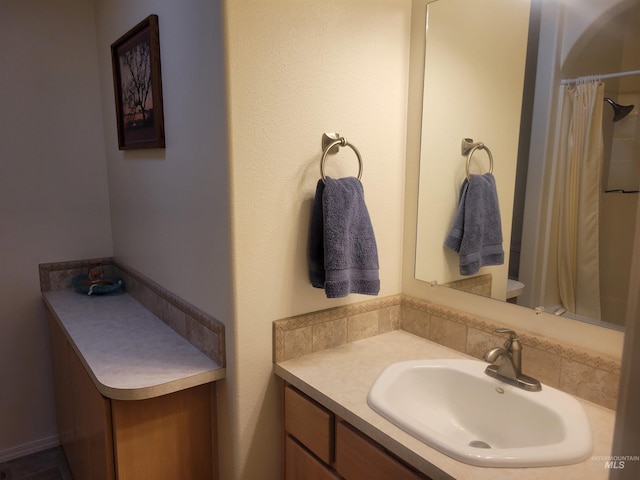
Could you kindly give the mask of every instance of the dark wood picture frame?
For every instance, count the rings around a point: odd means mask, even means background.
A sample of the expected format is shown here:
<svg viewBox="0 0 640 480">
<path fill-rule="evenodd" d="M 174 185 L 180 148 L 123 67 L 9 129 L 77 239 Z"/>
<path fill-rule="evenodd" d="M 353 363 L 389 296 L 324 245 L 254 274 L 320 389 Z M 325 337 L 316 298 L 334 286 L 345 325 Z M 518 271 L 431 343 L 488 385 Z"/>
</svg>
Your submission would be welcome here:
<svg viewBox="0 0 640 480">
<path fill-rule="evenodd" d="M 111 45 L 118 138 L 119 150 L 158 148 L 165 148 L 164 122 L 158 20 L 158 15 L 150 15 Z"/>
</svg>

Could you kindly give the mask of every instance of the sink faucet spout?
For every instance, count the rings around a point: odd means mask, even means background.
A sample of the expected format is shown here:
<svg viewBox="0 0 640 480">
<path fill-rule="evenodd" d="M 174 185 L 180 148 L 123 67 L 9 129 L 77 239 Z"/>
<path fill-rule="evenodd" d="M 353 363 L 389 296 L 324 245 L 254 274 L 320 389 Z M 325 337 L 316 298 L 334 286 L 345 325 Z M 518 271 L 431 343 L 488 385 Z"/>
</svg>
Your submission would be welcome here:
<svg viewBox="0 0 640 480">
<path fill-rule="evenodd" d="M 502 347 L 495 347 L 485 353 L 483 357 L 485 361 L 492 363 L 493 363 L 502 355 L 504 355 L 508 352 Z"/>
<path fill-rule="evenodd" d="M 502 358 L 497 370 L 497 373 L 516 382 L 520 373 L 517 369 L 509 352 L 503 347 L 495 347 L 487 352 L 484 356 L 485 361 L 492 363 L 496 362 L 500 358 Z"/>
<path fill-rule="evenodd" d="M 508 333 L 509 337 L 503 346 L 495 347 L 486 352 L 483 359 L 492 364 L 486 367 L 485 373 L 488 375 L 526 390 L 533 391 L 537 391 L 541 390 L 541 385 L 539 381 L 522 373 L 521 368 L 521 353 L 522 347 L 515 333 L 508 329 L 497 329 L 496 332 L 501 333 Z M 494 363 L 500 360 L 498 366 Z"/>
</svg>

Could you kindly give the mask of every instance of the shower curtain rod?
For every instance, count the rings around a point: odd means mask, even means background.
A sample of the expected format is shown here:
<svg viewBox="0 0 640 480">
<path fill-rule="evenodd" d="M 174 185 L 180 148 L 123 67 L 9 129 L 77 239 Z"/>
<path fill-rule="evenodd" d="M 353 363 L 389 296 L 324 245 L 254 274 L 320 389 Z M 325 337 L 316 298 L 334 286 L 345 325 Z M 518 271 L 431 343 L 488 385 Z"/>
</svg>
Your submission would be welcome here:
<svg viewBox="0 0 640 480">
<path fill-rule="evenodd" d="M 613 73 L 598 75 L 592 75 L 595 77 L 602 80 L 606 79 L 622 77 L 636 75 L 640 75 L 640 70 L 634 70 L 630 71 Z M 560 82 L 563 85 L 575 83 L 580 79 L 585 77 L 579 77 L 572 79 L 564 79 Z"/>
</svg>

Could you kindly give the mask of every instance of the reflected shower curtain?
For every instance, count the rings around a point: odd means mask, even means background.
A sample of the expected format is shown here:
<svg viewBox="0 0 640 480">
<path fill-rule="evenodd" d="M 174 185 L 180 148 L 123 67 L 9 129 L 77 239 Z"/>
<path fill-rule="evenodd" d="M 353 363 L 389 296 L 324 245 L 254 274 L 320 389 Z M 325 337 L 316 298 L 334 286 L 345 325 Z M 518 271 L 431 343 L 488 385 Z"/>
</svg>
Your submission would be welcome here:
<svg viewBox="0 0 640 480">
<path fill-rule="evenodd" d="M 556 204 L 558 282 L 560 297 L 564 308 L 571 312 L 600 320 L 599 243 L 599 218 L 603 153 L 602 121 L 604 94 L 604 86 L 599 80 L 585 79 L 573 85 L 566 85 L 564 89 L 559 151 L 556 175 L 555 195 L 559 200 Z"/>
</svg>

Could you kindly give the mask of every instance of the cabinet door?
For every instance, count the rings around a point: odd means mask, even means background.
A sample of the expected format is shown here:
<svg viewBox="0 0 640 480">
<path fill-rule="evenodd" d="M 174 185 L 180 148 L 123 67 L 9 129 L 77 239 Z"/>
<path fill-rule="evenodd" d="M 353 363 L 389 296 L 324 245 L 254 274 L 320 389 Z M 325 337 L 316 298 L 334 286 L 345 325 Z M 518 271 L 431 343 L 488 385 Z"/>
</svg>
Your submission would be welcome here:
<svg viewBox="0 0 640 480">
<path fill-rule="evenodd" d="M 347 480 L 422 480 L 426 477 L 410 469 L 390 455 L 381 447 L 344 422 L 337 422 L 336 429 L 336 471 Z"/>
<path fill-rule="evenodd" d="M 49 325 L 53 367 L 57 422 L 60 440 L 70 467 L 75 478 L 85 480 L 115 480 L 114 471 L 110 407 L 109 401 L 98 392 L 77 356 L 69 344 L 61 328 L 49 312 Z"/>
<path fill-rule="evenodd" d="M 285 454 L 285 480 L 338 480 L 339 478 L 335 473 L 322 463 L 301 445 L 291 436 L 287 435 L 286 439 Z"/>
<path fill-rule="evenodd" d="M 173 393 L 149 399 L 124 401 L 112 400 L 115 454 L 118 480 L 140 480 L 144 479 L 163 480 L 187 479 L 192 480 L 210 480 L 214 478 L 213 459 L 215 419 L 211 416 L 215 385 L 206 384 Z"/>
<path fill-rule="evenodd" d="M 74 428 L 73 411 L 70 367 L 68 355 L 68 343 L 65 336 L 57 322 L 48 311 L 48 319 L 53 371 L 56 415 L 59 439 L 67 458 L 78 456 L 74 451 L 74 439 L 75 435 Z"/>
<path fill-rule="evenodd" d="M 85 480 L 113 480 L 115 476 L 114 471 L 113 444 L 110 401 L 101 395 L 93 383 L 73 349 L 68 347 L 72 385 L 72 400 L 75 429 L 73 456 L 69 460 L 74 478 Z"/>
</svg>

